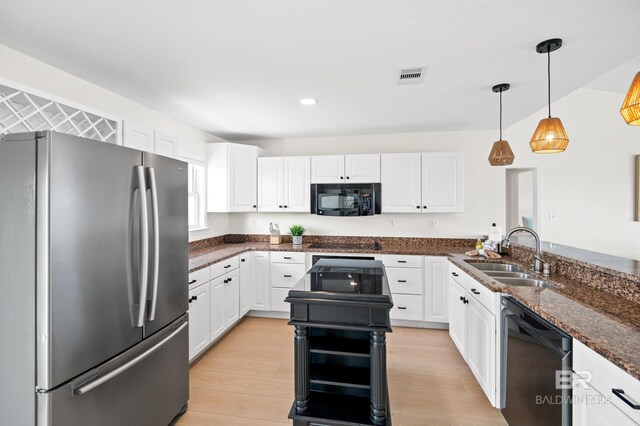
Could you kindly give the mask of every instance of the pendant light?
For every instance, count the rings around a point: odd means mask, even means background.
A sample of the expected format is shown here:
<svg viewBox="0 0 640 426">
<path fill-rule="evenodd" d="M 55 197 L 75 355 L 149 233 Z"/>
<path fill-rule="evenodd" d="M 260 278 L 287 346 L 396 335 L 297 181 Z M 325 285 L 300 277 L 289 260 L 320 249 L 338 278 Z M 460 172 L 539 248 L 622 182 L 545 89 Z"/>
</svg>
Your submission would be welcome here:
<svg viewBox="0 0 640 426">
<path fill-rule="evenodd" d="M 623 102 L 620 112 L 627 124 L 632 125 L 640 125 L 640 71 L 635 76 L 635 77 Z"/>
<path fill-rule="evenodd" d="M 561 121 L 559 118 L 551 116 L 551 99 L 550 76 L 550 52 L 557 50 L 562 46 L 562 39 L 550 39 L 537 44 L 536 51 L 541 54 L 547 53 L 548 59 L 548 102 L 549 114 L 547 118 L 541 120 L 532 137 L 530 143 L 530 147 L 534 153 L 547 154 L 563 152 L 568 147 L 569 140 Z"/>
<path fill-rule="evenodd" d="M 514 155 L 508 142 L 502 139 L 502 92 L 510 89 L 510 84 L 506 83 L 504 83 L 493 86 L 492 91 L 500 94 L 500 137 L 498 141 L 494 142 L 488 159 L 491 166 L 498 166 L 511 165 L 514 160 Z"/>
</svg>

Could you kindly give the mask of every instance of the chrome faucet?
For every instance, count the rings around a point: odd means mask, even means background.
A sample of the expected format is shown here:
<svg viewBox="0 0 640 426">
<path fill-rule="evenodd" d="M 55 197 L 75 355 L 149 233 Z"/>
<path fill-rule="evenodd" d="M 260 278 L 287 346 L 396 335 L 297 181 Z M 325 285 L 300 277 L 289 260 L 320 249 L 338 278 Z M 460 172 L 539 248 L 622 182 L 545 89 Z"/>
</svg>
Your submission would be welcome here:
<svg viewBox="0 0 640 426">
<path fill-rule="evenodd" d="M 509 248 L 510 244 L 509 240 L 512 235 L 519 232 L 524 232 L 528 233 L 533 236 L 535 240 L 536 250 L 534 257 L 533 271 L 537 272 L 546 272 L 548 275 L 548 269 L 544 267 L 546 266 L 542 258 L 541 244 L 540 239 L 537 233 L 533 230 L 529 228 L 525 227 L 516 227 L 511 230 L 508 233 L 502 244 L 504 248 Z"/>
</svg>

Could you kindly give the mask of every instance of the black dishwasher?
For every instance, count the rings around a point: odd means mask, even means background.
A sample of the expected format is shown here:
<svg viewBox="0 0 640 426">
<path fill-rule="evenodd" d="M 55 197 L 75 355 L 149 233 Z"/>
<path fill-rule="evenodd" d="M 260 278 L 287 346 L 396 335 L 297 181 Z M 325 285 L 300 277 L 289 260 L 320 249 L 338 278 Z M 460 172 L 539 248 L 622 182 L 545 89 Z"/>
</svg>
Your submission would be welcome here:
<svg viewBox="0 0 640 426">
<path fill-rule="evenodd" d="M 572 340 L 570 336 L 510 297 L 502 297 L 502 323 L 503 329 L 502 368 L 502 414 L 510 426 L 544 425 L 549 426 L 559 425 L 571 426 L 572 368 Z"/>
</svg>

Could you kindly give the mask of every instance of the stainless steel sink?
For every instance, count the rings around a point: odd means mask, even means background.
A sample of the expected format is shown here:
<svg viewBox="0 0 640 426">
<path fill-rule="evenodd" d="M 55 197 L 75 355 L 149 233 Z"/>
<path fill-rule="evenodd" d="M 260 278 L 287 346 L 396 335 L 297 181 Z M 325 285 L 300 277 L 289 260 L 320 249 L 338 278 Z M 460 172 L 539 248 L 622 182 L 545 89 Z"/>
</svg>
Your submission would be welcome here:
<svg viewBox="0 0 640 426">
<path fill-rule="evenodd" d="M 532 278 L 524 278 L 502 277 L 493 277 L 498 281 L 504 284 L 515 286 L 523 286 L 532 287 L 547 288 L 556 289 L 560 287 L 558 286 L 546 281 Z"/>
<path fill-rule="evenodd" d="M 522 272 L 499 271 L 494 271 L 488 270 L 482 272 L 496 279 L 500 277 L 507 278 L 532 278 L 529 274 Z"/>
<path fill-rule="evenodd" d="M 492 263 L 472 262 L 468 262 L 468 264 L 482 271 L 493 271 L 516 272 L 524 272 L 524 269 L 518 265 L 505 263 Z"/>
</svg>

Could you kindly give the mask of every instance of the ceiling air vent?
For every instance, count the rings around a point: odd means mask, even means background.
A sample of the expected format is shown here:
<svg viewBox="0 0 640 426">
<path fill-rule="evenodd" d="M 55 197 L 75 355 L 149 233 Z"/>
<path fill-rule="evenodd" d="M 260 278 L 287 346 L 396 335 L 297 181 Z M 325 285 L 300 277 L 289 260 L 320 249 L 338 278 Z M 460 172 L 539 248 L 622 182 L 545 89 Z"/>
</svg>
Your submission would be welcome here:
<svg viewBox="0 0 640 426">
<path fill-rule="evenodd" d="M 424 82 L 424 76 L 426 72 L 426 67 L 413 67 L 409 68 L 405 68 L 399 69 L 397 75 L 396 84 L 400 85 L 409 84 L 418 84 Z"/>
</svg>

